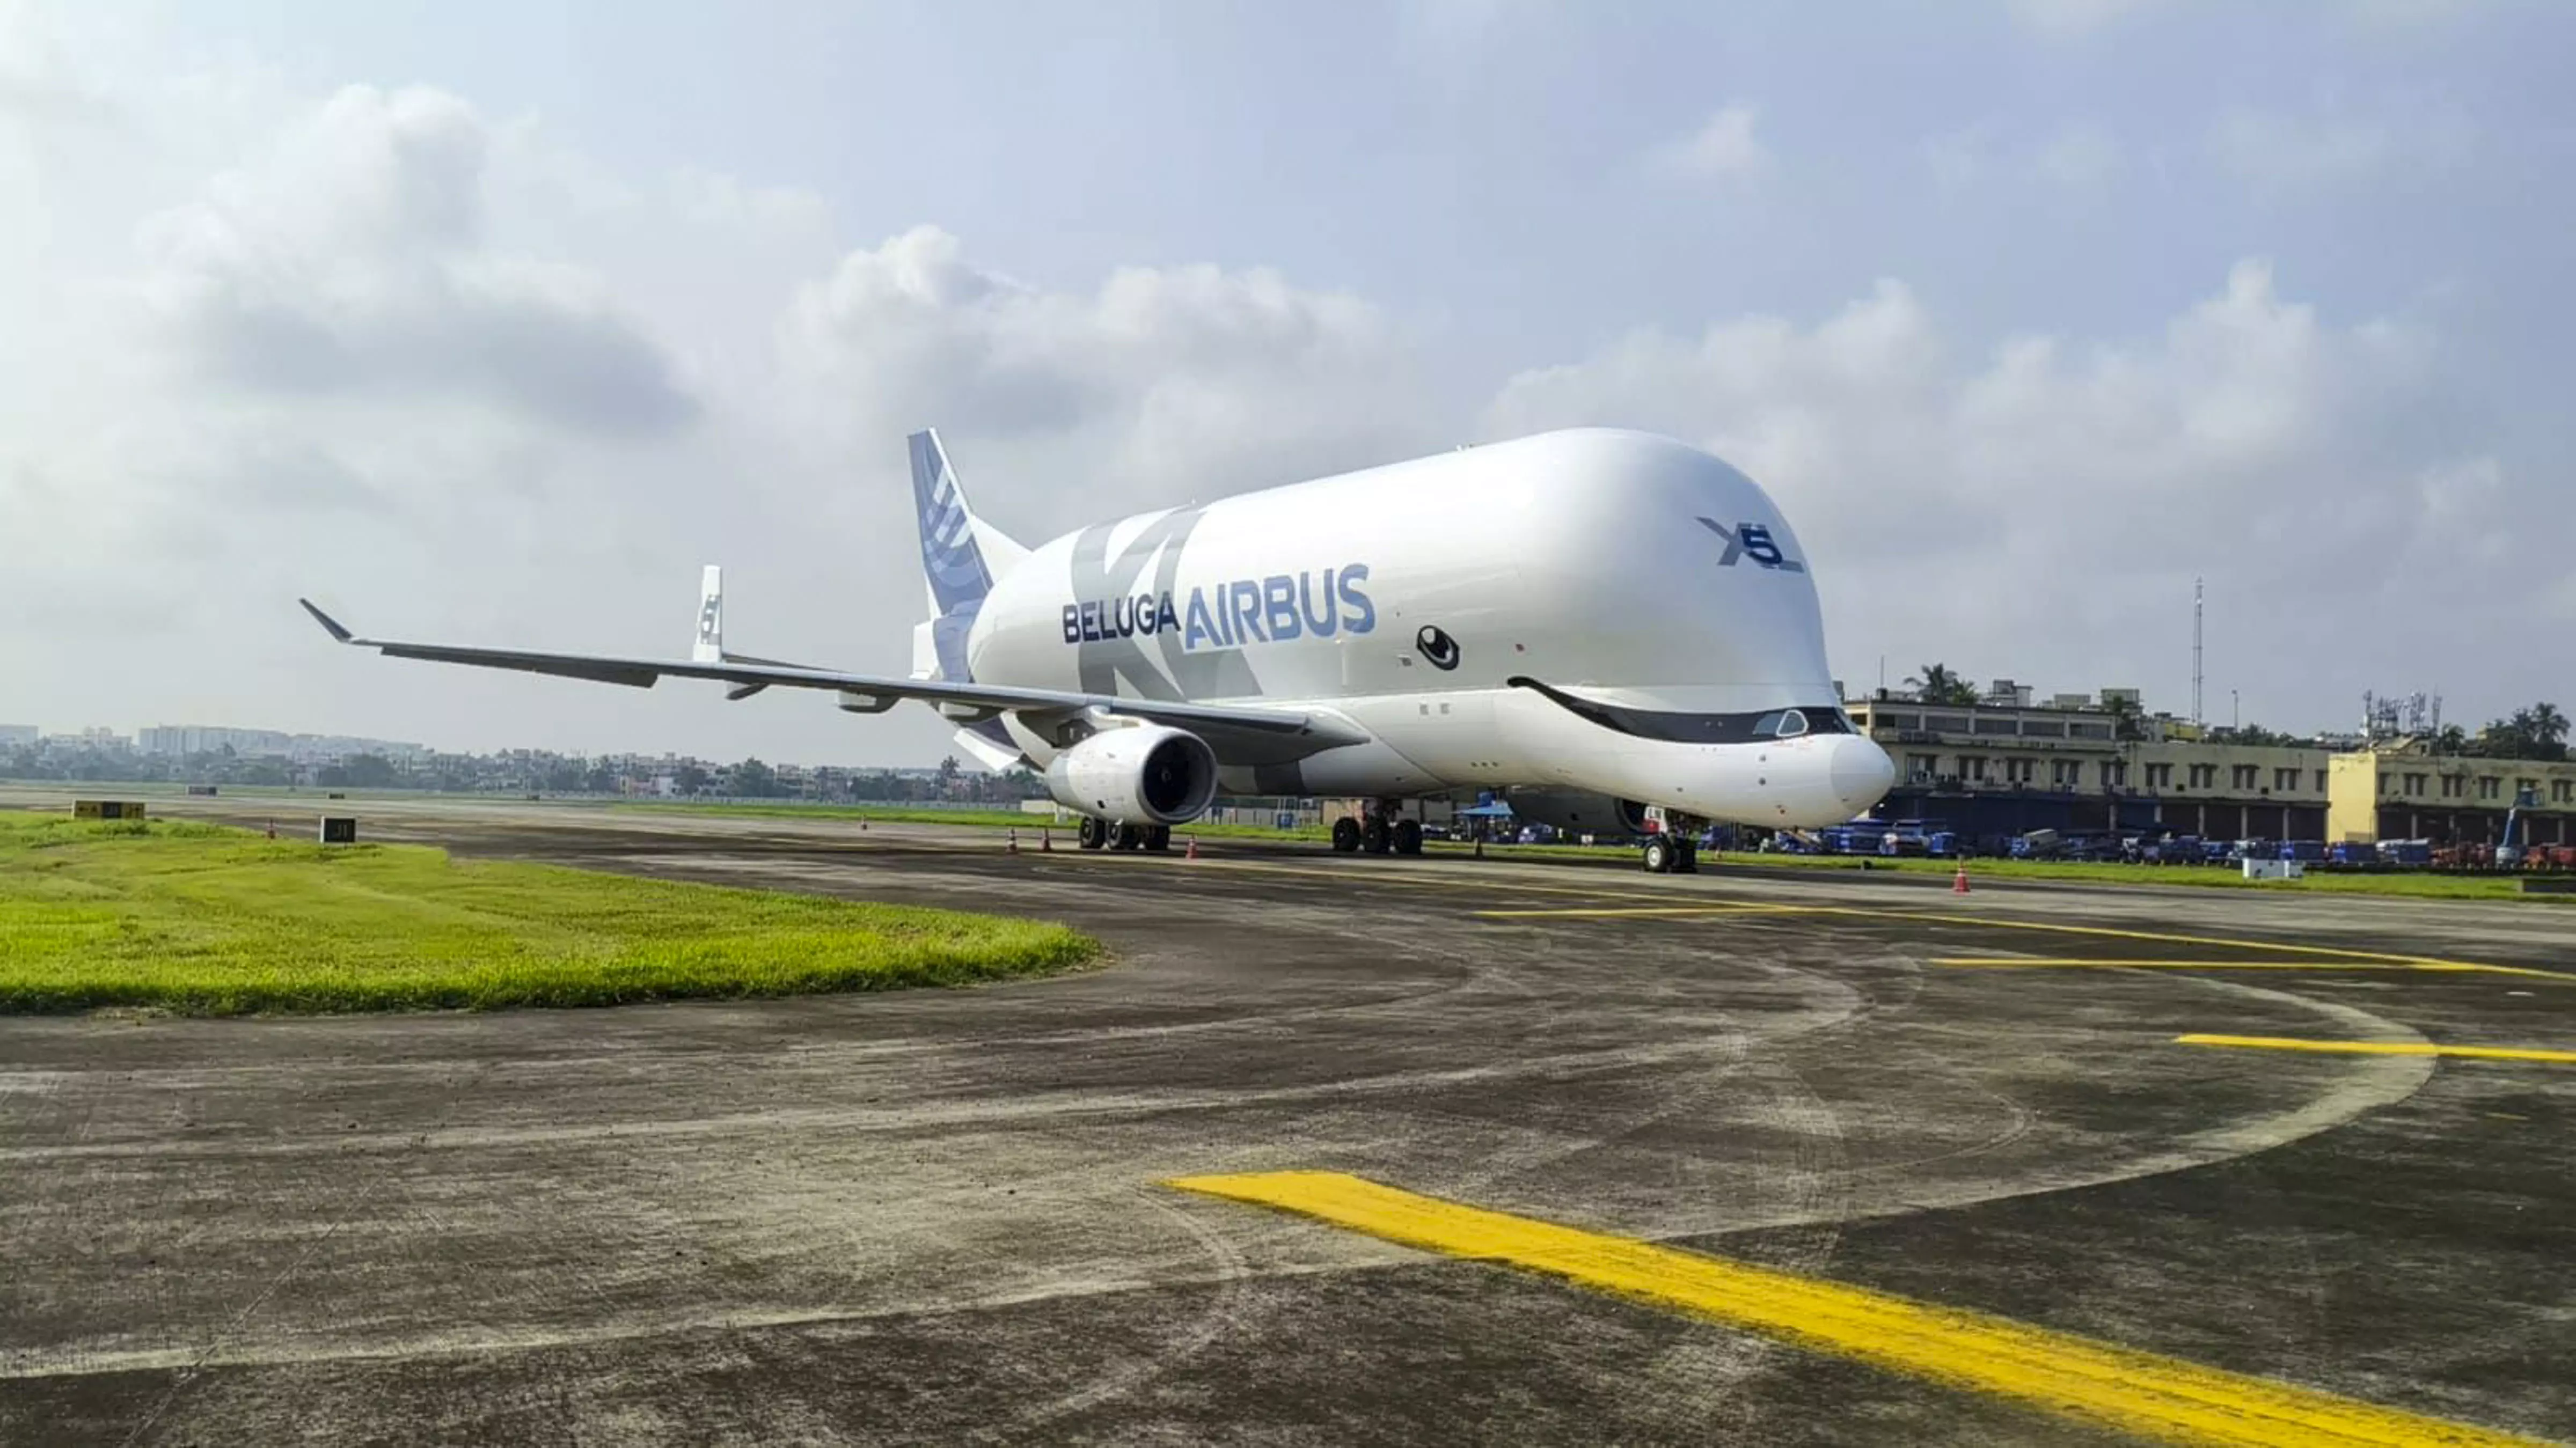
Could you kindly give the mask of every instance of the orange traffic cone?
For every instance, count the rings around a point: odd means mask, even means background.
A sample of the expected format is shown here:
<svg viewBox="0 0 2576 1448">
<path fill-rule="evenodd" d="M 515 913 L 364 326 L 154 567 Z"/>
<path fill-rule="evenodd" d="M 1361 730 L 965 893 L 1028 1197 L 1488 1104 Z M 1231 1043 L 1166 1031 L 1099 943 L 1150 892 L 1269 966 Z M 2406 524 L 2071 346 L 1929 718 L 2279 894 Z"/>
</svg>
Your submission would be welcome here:
<svg viewBox="0 0 2576 1448">
<path fill-rule="evenodd" d="M 1006 853 L 1018 854 L 1018 848 L 1015 827 L 1009 829 Z"/>
<path fill-rule="evenodd" d="M 1962 895 L 1970 894 L 1970 888 L 1963 858 L 1957 867 L 1952 888 L 1953 894 Z"/>
<path fill-rule="evenodd" d="M 1194 860 L 1198 857 L 1198 846 L 1194 836 L 1188 839 L 1185 859 Z"/>
</svg>

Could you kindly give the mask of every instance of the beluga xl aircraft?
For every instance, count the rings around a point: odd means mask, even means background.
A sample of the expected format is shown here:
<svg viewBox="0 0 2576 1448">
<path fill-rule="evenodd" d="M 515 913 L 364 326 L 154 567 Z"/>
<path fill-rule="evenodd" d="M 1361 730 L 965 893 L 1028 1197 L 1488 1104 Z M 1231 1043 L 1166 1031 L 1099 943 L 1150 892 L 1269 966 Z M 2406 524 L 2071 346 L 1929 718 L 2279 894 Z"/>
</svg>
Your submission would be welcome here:
<svg viewBox="0 0 2576 1448">
<path fill-rule="evenodd" d="M 646 687 L 667 676 L 722 682 L 737 699 L 771 688 L 821 689 L 858 714 L 919 699 L 959 726 L 959 744 L 990 766 L 1040 769 L 1055 800 L 1081 815 L 1084 848 L 1160 849 L 1220 793 L 1363 798 L 1363 816 L 1335 822 L 1335 850 L 1418 854 L 1422 835 L 1404 800 L 1497 789 L 1518 816 L 1590 833 L 1645 833 L 1644 866 L 1654 872 L 1694 870 L 1693 834 L 1708 821 L 1805 828 L 1849 819 L 1878 803 L 1894 780 L 1890 759 L 1845 716 L 1828 667 L 1814 573 L 1793 532 L 1762 488 L 1724 461 L 1680 442 L 1638 432 L 1588 429 L 1548 433 L 1088 526 L 1028 549 L 974 514 L 934 432 L 908 439 L 928 618 L 915 627 L 910 677 L 880 677 L 732 654 L 723 647 L 720 572 L 708 569 L 692 656 L 668 661 L 358 638 L 307 600 L 303 605 L 338 641 L 391 655 Z"/>
</svg>

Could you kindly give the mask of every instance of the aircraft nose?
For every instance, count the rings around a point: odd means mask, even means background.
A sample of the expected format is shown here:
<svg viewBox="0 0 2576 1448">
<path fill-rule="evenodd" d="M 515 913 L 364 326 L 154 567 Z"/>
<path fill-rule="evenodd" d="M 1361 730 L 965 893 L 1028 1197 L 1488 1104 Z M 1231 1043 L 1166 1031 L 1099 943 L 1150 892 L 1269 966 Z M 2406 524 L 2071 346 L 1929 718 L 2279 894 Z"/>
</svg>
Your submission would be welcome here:
<svg viewBox="0 0 2576 1448">
<path fill-rule="evenodd" d="M 1896 775 L 1892 760 L 1874 741 L 1857 735 L 1846 735 L 1836 740 L 1829 768 L 1829 781 L 1837 798 L 1854 813 L 1865 811 L 1879 802 L 1892 786 Z"/>
</svg>

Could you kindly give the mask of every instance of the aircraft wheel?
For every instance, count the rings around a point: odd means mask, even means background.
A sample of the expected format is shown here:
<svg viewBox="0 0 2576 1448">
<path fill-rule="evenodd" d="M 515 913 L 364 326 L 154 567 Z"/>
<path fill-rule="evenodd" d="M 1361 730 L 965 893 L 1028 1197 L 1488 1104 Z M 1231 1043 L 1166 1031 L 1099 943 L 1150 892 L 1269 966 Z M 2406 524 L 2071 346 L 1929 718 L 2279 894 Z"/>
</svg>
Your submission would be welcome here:
<svg viewBox="0 0 2576 1448">
<path fill-rule="evenodd" d="M 1114 848 L 1124 851 L 1136 851 L 1144 846 L 1146 835 L 1144 829 L 1138 826 L 1122 822 L 1115 826 Z"/>
<path fill-rule="evenodd" d="M 1383 815 L 1370 817 L 1363 827 L 1363 841 L 1366 852 L 1373 855 L 1384 855 L 1389 853 L 1392 847 L 1392 830 L 1389 822 Z"/>
<path fill-rule="evenodd" d="M 1146 832 L 1143 848 L 1150 852 L 1168 852 L 1171 841 L 1171 829 L 1166 826 L 1152 826 Z"/>
<path fill-rule="evenodd" d="M 1674 851 L 1669 841 L 1659 835 L 1648 840 L 1643 848 L 1643 866 L 1646 872 L 1659 874 L 1672 872 L 1674 865 Z"/>
<path fill-rule="evenodd" d="M 1675 855 L 1672 868 L 1675 873 L 1697 873 L 1696 842 L 1688 839 L 1682 839 L 1675 842 Z"/>
<path fill-rule="evenodd" d="M 1104 848 L 1107 842 L 1108 826 L 1106 821 L 1090 816 L 1083 816 L 1078 827 L 1078 842 L 1081 849 L 1088 850 L 1098 850 Z"/>
<path fill-rule="evenodd" d="M 1397 855 L 1418 856 L 1423 852 L 1423 840 L 1421 826 L 1416 820 L 1404 819 L 1395 824 L 1393 830 L 1393 849 Z"/>
<path fill-rule="evenodd" d="M 1359 822 L 1351 817 L 1345 816 L 1334 821 L 1331 832 L 1331 847 L 1337 853 L 1356 853 L 1362 846 L 1362 832 Z"/>
</svg>

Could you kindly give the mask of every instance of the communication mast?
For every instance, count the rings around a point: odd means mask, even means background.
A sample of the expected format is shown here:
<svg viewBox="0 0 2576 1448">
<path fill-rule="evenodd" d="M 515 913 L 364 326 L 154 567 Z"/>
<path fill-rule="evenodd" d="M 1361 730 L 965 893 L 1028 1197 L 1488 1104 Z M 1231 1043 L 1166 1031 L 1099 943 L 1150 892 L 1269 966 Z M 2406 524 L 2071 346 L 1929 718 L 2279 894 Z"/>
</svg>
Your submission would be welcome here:
<svg viewBox="0 0 2576 1448">
<path fill-rule="evenodd" d="M 2195 726 L 2203 724 L 2203 581 L 2196 576 L 2194 590 L 2192 693 L 2192 719 Z"/>
</svg>

